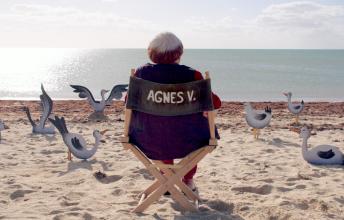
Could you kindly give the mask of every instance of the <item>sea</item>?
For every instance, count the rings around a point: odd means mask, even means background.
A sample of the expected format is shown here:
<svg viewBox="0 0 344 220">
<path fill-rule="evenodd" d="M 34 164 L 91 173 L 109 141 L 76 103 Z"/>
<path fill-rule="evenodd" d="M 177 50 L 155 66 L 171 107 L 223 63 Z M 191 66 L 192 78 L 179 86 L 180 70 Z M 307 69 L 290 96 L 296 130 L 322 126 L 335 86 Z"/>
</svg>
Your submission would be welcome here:
<svg viewBox="0 0 344 220">
<path fill-rule="evenodd" d="M 209 71 L 212 82 L 212 89 L 222 100 L 229 101 L 285 101 L 286 97 L 281 93 L 290 91 L 293 95 L 291 100 L 318 101 L 344 101 L 344 50 L 315 50 L 293 49 L 185 49 L 180 63 L 189 66 L 201 72 Z M 110 89 L 117 84 L 128 83 L 131 68 L 136 68 L 149 62 L 146 49 L 75 49 L 53 48 L 0 48 L 0 99 L 31 100 L 39 99 L 41 82 L 52 99 L 79 99 L 70 86 L 72 84 L 85 86 L 91 90 L 95 98 L 100 98 L 100 89 Z"/>
</svg>

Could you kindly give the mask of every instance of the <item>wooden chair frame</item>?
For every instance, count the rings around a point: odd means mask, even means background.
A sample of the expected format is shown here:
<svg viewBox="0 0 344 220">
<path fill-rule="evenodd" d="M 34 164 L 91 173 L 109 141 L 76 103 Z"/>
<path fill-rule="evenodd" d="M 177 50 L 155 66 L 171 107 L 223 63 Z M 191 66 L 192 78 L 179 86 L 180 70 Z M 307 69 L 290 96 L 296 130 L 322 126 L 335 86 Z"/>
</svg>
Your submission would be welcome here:
<svg viewBox="0 0 344 220">
<path fill-rule="evenodd" d="M 183 176 L 187 173 L 209 153 L 213 151 L 217 145 L 217 141 L 215 137 L 215 117 L 216 115 L 214 110 L 208 112 L 208 118 L 210 133 L 209 145 L 203 147 L 189 154 L 185 157 L 181 159 L 178 163 L 173 165 L 169 164 L 164 164 L 162 161 L 149 159 L 139 148 L 129 142 L 129 135 L 128 137 L 130 123 L 133 110 L 125 108 L 125 113 L 124 135 L 121 139 L 121 142 L 125 150 L 131 150 L 136 157 L 140 160 L 151 174 L 155 177 L 155 181 L 145 190 L 141 193 L 141 197 L 137 206 L 132 212 L 143 212 L 150 205 L 161 197 L 166 191 L 170 192 L 172 199 L 179 204 L 184 211 L 197 211 L 199 201 L 201 200 L 199 196 L 190 189 L 182 180 Z M 135 69 L 131 69 L 131 76 L 135 75 Z M 205 72 L 205 78 L 209 80 L 209 73 Z"/>
</svg>

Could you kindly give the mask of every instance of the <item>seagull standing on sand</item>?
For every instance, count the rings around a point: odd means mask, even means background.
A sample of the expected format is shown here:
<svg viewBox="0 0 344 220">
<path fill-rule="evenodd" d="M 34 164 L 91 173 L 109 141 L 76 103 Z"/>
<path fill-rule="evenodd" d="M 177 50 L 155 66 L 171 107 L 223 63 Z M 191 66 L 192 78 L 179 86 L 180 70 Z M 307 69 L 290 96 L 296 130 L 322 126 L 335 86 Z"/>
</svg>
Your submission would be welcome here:
<svg viewBox="0 0 344 220">
<path fill-rule="evenodd" d="M 93 96 L 89 89 L 83 86 L 75 85 L 69 85 L 75 90 L 72 92 L 79 93 L 79 98 L 87 98 L 87 99 L 89 103 L 93 108 L 95 112 L 103 112 L 105 108 L 105 106 L 107 106 L 111 105 L 113 99 L 119 100 L 122 96 L 122 93 L 127 91 L 127 88 L 128 84 L 122 84 L 118 85 L 115 85 L 112 89 L 110 94 L 107 99 L 104 98 L 105 94 L 110 91 L 102 89 L 101 92 L 101 99 L 100 101 L 96 101 Z"/>
<path fill-rule="evenodd" d="M 64 143 L 66 144 L 69 150 L 68 153 L 68 160 L 72 160 L 71 153 L 77 158 L 86 160 L 93 156 L 96 152 L 100 143 L 101 137 L 101 135 L 105 133 L 108 130 L 105 130 L 101 132 L 97 130 L 93 130 L 93 135 L 95 139 L 95 143 L 91 149 L 87 149 L 87 145 L 85 140 L 81 135 L 73 133 L 69 133 L 68 129 L 67 129 L 64 117 L 60 118 L 56 116 L 55 115 L 55 119 L 53 119 L 49 118 L 50 122 L 58 129 L 60 133 L 63 138 Z"/>
<path fill-rule="evenodd" d="M 269 125 L 270 122 L 272 117 L 272 113 L 271 108 L 267 107 L 266 106 L 265 110 L 254 110 L 251 105 L 250 103 L 244 103 L 245 114 L 245 118 L 248 125 L 253 128 L 253 134 L 255 139 L 258 139 L 259 133 L 260 135 L 260 130 L 258 129 L 261 129 Z"/>
<path fill-rule="evenodd" d="M 1 142 L 1 138 L 2 140 L 1 135 L 1 131 L 5 129 L 5 126 L 2 120 L 0 120 L 0 144 Z"/>
<path fill-rule="evenodd" d="M 41 84 L 41 89 L 42 93 L 40 96 L 41 103 L 42 109 L 42 114 L 39 121 L 38 125 L 34 122 L 31 116 L 30 111 L 28 107 L 24 107 L 24 111 L 25 111 L 30 122 L 32 126 L 32 132 L 34 133 L 47 134 L 54 134 L 55 132 L 55 130 L 53 126 L 49 127 L 45 127 L 45 124 L 48 118 L 52 111 L 53 107 L 53 102 L 44 89 L 43 84 Z"/>
<path fill-rule="evenodd" d="M 302 155 L 303 157 L 308 163 L 322 165 L 328 165 L 330 164 L 335 165 L 339 165 L 344 164 L 344 158 L 343 154 L 337 147 L 329 145 L 320 145 L 308 150 L 308 146 L 307 142 L 311 135 L 310 131 L 307 127 L 303 127 L 300 132 L 300 137 L 303 138 L 302 149 Z"/>
<path fill-rule="evenodd" d="M 288 98 L 288 108 L 291 113 L 295 115 L 296 115 L 295 122 L 297 125 L 299 122 L 299 114 L 303 111 L 304 107 L 304 101 L 302 100 L 300 104 L 293 104 L 291 101 L 291 99 L 292 93 L 290 92 L 286 93 L 282 93 Z"/>
</svg>

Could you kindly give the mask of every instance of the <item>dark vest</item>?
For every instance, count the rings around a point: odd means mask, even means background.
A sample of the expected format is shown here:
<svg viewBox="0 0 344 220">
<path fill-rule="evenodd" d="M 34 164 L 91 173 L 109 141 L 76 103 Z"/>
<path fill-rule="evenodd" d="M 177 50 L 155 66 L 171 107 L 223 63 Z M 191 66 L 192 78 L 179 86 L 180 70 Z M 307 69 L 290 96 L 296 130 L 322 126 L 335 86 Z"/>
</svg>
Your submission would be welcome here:
<svg viewBox="0 0 344 220">
<path fill-rule="evenodd" d="M 140 112 L 133 111 L 129 132 L 130 138 L 130 142 L 139 147 L 150 159 L 161 160 L 166 160 L 185 157 L 186 155 L 203 146 L 207 145 L 210 137 L 208 124 L 208 120 L 200 113 L 181 116 L 158 116 Z M 143 79 L 159 83 L 168 84 L 173 84 L 190 82 L 195 80 L 195 70 L 187 66 L 176 64 L 147 64 L 137 69 L 136 76 Z"/>
</svg>

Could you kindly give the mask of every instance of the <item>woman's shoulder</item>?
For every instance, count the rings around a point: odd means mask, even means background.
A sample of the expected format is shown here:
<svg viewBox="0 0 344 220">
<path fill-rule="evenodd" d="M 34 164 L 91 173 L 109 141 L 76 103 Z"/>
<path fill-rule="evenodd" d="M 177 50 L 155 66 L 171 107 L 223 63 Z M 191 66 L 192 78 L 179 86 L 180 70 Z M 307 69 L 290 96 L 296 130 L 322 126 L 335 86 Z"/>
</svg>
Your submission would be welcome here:
<svg viewBox="0 0 344 220">
<path fill-rule="evenodd" d="M 137 68 L 136 71 L 138 72 L 150 70 L 157 69 L 174 69 L 190 71 L 194 72 L 196 71 L 198 71 L 193 68 L 186 65 L 176 64 L 155 64 L 147 63 Z"/>
<path fill-rule="evenodd" d="M 153 68 L 154 64 L 148 63 L 145 64 L 140 66 L 136 68 L 136 72 L 141 71 L 147 69 Z"/>
<path fill-rule="evenodd" d="M 188 66 L 176 64 L 152 64 L 148 63 L 144 65 L 143 65 L 138 68 L 137 67 L 136 74 L 135 72 L 136 77 L 142 78 L 148 80 L 159 82 L 172 83 L 180 83 L 187 82 L 195 80 L 199 80 L 197 79 L 200 78 L 195 75 L 199 72 Z"/>
<path fill-rule="evenodd" d="M 184 65 L 180 65 L 179 64 L 180 68 L 193 72 L 198 71 L 193 68 L 185 65 Z"/>
<path fill-rule="evenodd" d="M 136 68 L 135 75 L 138 77 L 142 77 L 142 74 L 149 72 L 153 69 L 154 64 L 148 63 L 145 64 L 140 66 Z"/>
<path fill-rule="evenodd" d="M 138 67 L 137 66 L 137 70 L 145 69 L 156 68 L 172 68 L 185 69 L 193 71 L 197 71 L 195 69 L 186 65 L 180 64 L 157 64 L 147 63 L 145 64 Z"/>
</svg>

